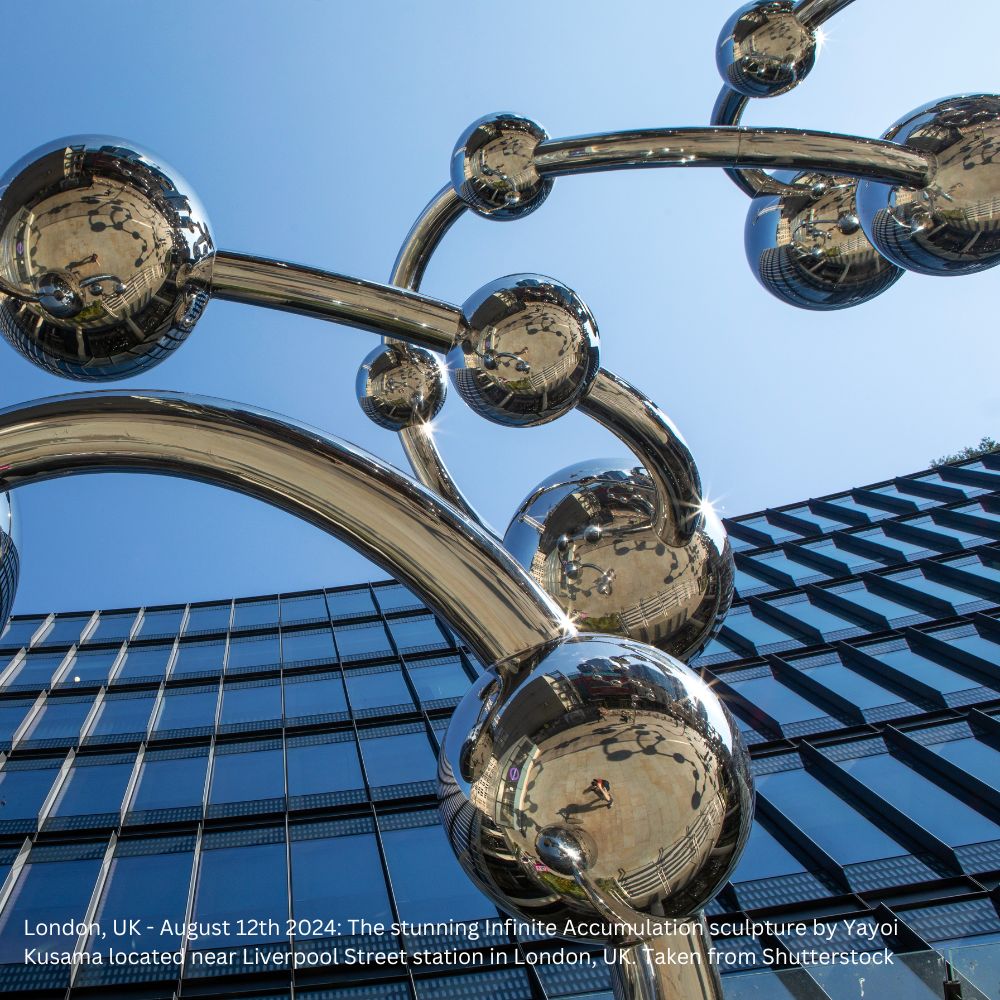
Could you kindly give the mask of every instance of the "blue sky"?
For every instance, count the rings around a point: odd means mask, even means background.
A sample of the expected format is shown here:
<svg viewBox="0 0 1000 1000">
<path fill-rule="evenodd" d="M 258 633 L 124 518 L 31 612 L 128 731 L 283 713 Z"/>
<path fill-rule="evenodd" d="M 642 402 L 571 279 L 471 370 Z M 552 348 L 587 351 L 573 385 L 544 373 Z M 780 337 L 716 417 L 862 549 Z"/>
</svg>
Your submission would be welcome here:
<svg viewBox="0 0 1000 1000">
<path fill-rule="evenodd" d="M 510 9 L 486 3 L 305 0 L 175 0 L 171 4 L 37 0 L 4 7 L 6 120 L 0 150 L 4 167 L 44 141 L 82 131 L 125 136 L 155 151 L 189 180 L 207 208 L 218 245 L 386 281 L 400 241 L 425 202 L 446 181 L 452 144 L 468 123 L 487 112 L 508 109 L 536 119 L 554 136 L 627 128 L 705 124 L 720 86 L 713 49 L 730 0 L 686 4 L 552 0 Z M 997 272 L 947 279 L 908 275 L 877 300 L 855 310 L 811 314 L 780 304 L 757 285 L 745 262 L 742 231 L 749 202 L 719 171 L 658 170 L 560 179 L 543 208 L 517 223 L 461 219 L 428 269 L 425 291 L 456 303 L 501 274 L 534 271 L 560 278 L 587 301 L 602 331 L 602 363 L 649 393 L 673 417 L 693 449 L 711 497 L 730 516 L 922 468 L 930 459 L 996 432 L 1000 408 L 993 314 Z M 23 577 L 14 612 L 118 606 L 292 590 L 383 576 L 345 546 L 275 510 L 209 487 L 159 478 L 118 475 L 71 478 L 19 490 Z M 858 2 L 828 25 L 829 40 L 810 79 L 789 95 L 751 106 L 746 122 L 878 135 L 899 117 L 928 101 L 961 92 L 996 91 L 995 3 L 977 0 L 951 5 L 942 27 L 939 1 Z M 353 398 L 356 367 L 375 342 L 371 335 L 299 317 L 214 301 L 183 348 L 166 363 L 121 387 L 172 389 L 235 399 L 294 416 L 403 465 L 395 436 L 368 423 Z M 460 484 L 500 531 L 531 486 L 567 463 L 621 452 L 616 440 L 577 413 L 530 431 L 497 428 L 472 415 L 452 391 L 442 415 L 438 437 Z M 37 371 L 0 342 L 0 406 L 87 387 Z"/>
</svg>

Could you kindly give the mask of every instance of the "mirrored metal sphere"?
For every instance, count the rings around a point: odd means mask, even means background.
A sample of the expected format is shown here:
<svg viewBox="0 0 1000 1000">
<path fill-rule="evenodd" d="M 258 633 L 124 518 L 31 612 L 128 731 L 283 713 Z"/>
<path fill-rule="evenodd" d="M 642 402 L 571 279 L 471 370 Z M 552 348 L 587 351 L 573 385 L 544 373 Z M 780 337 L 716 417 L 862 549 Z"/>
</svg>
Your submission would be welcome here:
<svg viewBox="0 0 1000 1000">
<path fill-rule="evenodd" d="M 1 633 L 10 615 L 16 593 L 19 576 L 19 557 L 17 543 L 17 521 L 11 495 L 6 492 L 0 492 L 0 631 Z"/>
<path fill-rule="evenodd" d="M 773 97 L 791 90 L 806 77 L 814 65 L 816 54 L 816 34 L 802 23 L 795 11 L 793 0 L 759 0 L 739 8 L 726 23 L 721 31 L 716 52 L 717 65 L 724 81 L 737 92 L 751 98 Z"/>
<path fill-rule="evenodd" d="M 932 182 L 922 190 L 870 180 L 860 182 L 857 201 L 860 221 L 868 237 L 881 253 L 905 269 L 931 275 L 966 274 L 993 267 L 1000 259 L 1000 96 L 994 95 L 959 96 L 922 106 L 892 126 L 883 137 L 934 154 L 937 165 Z"/>
<path fill-rule="evenodd" d="M 407 345 L 393 343 L 381 345 L 368 354 L 359 369 L 356 382 L 356 392 L 361 408 L 372 421 L 388 430 L 399 431 L 412 426 L 427 423 L 437 415 L 445 401 L 447 385 L 442 365 L 436 356 L 427 350 Z"/>
<path fill-rule="evenodd" d="M 454 712 L 439 760 L 439 803 L 444 827 L 463 868 L 478 887 L 505 910 L 521 917 L 555 922 L 567 938 L 616 942 L 647 938 L 649 922 L 690 915 L 704 907 L 724 883 L 739 858 L 751 826 L 753 794 L 748 755 L 732 716 L 698 674 L 667 654 L 637 642 L 583 634 L 554 647 L 534 668 L 512 676 L 486 672 Z M 601 927 L 579 925 L 621 924 L 604 935 Z"/>
<path fill-rule="evenodd" d="M 213 246 L 206 215 L 187 184 L 164 164 L 134 144 L 118 138 L 74 136 L 41 146 L 13 166 L 0 181 L 0 285 L 7 294 L 0 296 L 0 331 L 24 356 L 49 372 L 79 380 L 111 380 L 129 377 L 160 362 L 186 338 L 207 302 L 207 294 L 185 286 L 185 269 L 212 254 Z"/>
<path fill-rule="evenodd" d="M 551 421 L 574 407 L 589 387 L 599 370 L 599 336 L 596 323 L 588 308 L 572 290 L 556 280 L 540 275 L 522 274 L 503 277 L 481 288 L 462 306 L 468 329 L 447 356 L 454 386 L 471 408 L 493 422 L 509 426 L 532 426 Z"/>
<path fill-rule="evenodd" d="M 888 289 L 904 272 L 878 253 L 860 226 L 855 201 L 857 183 L 853 178 L 807 172 L 797 173 L 780 172 L 779 180 L 804 186 L 802 195 L 762 196 L 752 199 L 745 228 L 745 246 L 750 267 L 763 286 L 782 301 L 805 309 L 826 310 L 845 308 L 866 302 Z"/>
<path fill-rule="evenodd" d="M 655 496 L 653 484 L 645 470 L 630 460 L 605 459 L 571 466 L 546 479 L 525 498 L 511 520 L 504 537 L 504 545 L 577 625 L 590 631 L 626 637 L 655 646 L 685 662 L 703 648 L 720 627 L 732 601 L 734 569 L 732 553 L 726 533 L 714 511 L 707 504 L 702 512 L 701 525 L 686 545 L 677 548 L 664 543 L 654 529 Z"/>
<path fill-rule="evenodd" d="M 540 206 L 551 190 L 553 181 L 540 175 L 533 164 L 536 147 L 549 136 L 539 125 L 524 117 L 509 113 L 495 113 L 476 120 L 460 137 L 452 154 L 451 175 L 455 191 L 472 210 L 484 217 L 501 220 L 511 220 L 525 216 Z"/>
</svg>

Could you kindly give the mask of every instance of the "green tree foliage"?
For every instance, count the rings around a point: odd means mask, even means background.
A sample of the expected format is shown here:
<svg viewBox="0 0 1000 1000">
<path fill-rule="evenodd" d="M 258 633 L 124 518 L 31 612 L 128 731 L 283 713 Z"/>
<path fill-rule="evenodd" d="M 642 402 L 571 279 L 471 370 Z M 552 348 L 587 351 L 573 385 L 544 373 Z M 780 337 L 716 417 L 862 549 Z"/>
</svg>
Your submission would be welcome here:
<svg viewBox="0 0 1000 1000">
<path fill-rule="evenodd" d="M 984 436 L 978 445 L 969 446 L 954 454 L 945 455 L 931 462 L 931 467 L 937 467 L 952 462 L 975 458 L 996 451 L 1000 451 L 1000 443 L 989 436 Z"/>
</svg>

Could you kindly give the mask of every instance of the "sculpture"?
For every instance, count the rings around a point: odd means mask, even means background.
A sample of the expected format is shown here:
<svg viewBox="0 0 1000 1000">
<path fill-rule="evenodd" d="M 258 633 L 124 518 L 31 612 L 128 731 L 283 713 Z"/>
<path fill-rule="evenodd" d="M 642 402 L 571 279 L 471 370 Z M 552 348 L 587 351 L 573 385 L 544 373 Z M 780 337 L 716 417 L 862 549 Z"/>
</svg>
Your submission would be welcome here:
<svg viewBox="0 0 1000 1000">
<path fill-rule="evenodd" d="M 452 224 L 467 209 L 489 219 L 512 221 L 539 209 L 559 176 L 603 170 L 707 166 L 723 168 L 751 198 L 746 241 L 751 267 L 766 288 L 793 306 L 821 310 L 859 305 L 886 290 L 906 271 L 960 275 L 998 263 L 1000 97 L 980 95 L 938 101 L 904 118 L 879 140 L 781 128 L 746 128 L 738 125 L 749 98 L 778 96 L 799 84 L 815 63 L 818 26 L 852 0 L 760 0 L 740 9 L 724 28 L 717 55 L 724 83 L 708 127 L 652 129 L 553 139 L 537 124 L 513 113 L 488 114 L 462 133 L 451 158 L 451 181 L 431 200 L 407 236 L 387 284 L 220 250 L 192 190 L 163 162 L 123 139 L 73 137 L 48 144 L 17 163 L 0 181 L 0 331 L 25 357 L 51 373 L 78 380 L 113 381 L 159 365 L 189 335 L 212 297 L 249 303 L 367 328 L 386 340 L 363 361 L 356 384 L 360 404 L 372 421 L 398 432 L 419 483 L 335 439 L 246 407 L 155 392 L 84 394 L 39 401 L 0 412 L 0 490 L 67 473 L 124 468 L 195 477 L 263 499 L 338 535 L 396 576 L 446 619 L 490 669 L 456 710 L 439 762 L 441 812 L 447 833 L 469 876 L 503 908 L 527 917 L 544 911 L 571 933 L 575 916 L 615 928 L 576 936 L 624 948 L 614 987 L 621 997 L 721 997 L 718 978 L 704 960 L 685 968 L 657 965 L 649 951 L 679 945 L 705 959 L 704 931 L 653 929 L 648 918 L 691 917 L 694 921 L 735 867 L 749 831 L 754 802 L 746 749 L 729 712 L 686 663 L 712 638 L 732 601 L 733 557 L 720 522 L 703 496 L 695 458 L 666 415 L 634 386 L 600 366 L 597 323 L 577 293 L 552 277 L 515 274 L 490 283 L 459 307 L 419 292 L 425 265 Z M 489 420 L 528 428 L 578 408 L 615 433 L 633 454 L 556 472 L 528 495 L 501 541 L 490 533 L 451 477 L 427 427 L 445 402 L 444 355 L 461 398 Z M 0 506 L 0 617 L 10 611 L 18 565 L 7 506 Z M 657 820 L 626 844 L 620 833 L 655 812 Z"/>
</svg>

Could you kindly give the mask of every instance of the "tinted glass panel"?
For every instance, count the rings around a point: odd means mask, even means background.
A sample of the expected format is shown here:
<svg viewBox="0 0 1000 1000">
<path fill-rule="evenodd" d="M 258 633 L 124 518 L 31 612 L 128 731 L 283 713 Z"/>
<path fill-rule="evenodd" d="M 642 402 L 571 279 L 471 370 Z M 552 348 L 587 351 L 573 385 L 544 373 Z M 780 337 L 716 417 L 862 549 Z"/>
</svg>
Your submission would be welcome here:
<svg viewBox="0 0 1000 1000">
<path fill-rule="evenodd" d="M 792 616 L 798 620 L 810 625 L 824 635 L 855 627 L 855 623 L 806 600 L 782 605 L 780 610 Z"/>
<path fill-rule="evenodd" d="M 213 687 L 206 690 L 170 689 L 166 690 L 157 720 L 156 727 L 157 731 L 214 726 L 218 696 L 218 689 Z"/>
<path fill-rule="evenodd" d="M 327 619 L 328 615 L 326 601 L 323 594 L 299 596 L 298 597 L 282 598 L 280 606 L 280 618 L 283 623 L 288 623 L 318 619 Z"/>
<path fill-rule="evenodd" d="M 84 698 L 78 699 L 54 698 L 50 696 L 46 701 L 24 734 L 23 739 L 30 740 L 40 740 L 74 738 L 79 735 L 82 725 L 92 707 L 92 700 Z"/>
<path fill-rule="evenodd" d="M 155 694 L 150 694 L 139 697 L 119 698 L 106 698 L 99 710 L 96 723 L 90 730 L 88 734 L 97 736 L 130 733 L 145 733 L 155 700 Z"/>
<path fill-rule="evenodd" d="M 362 752 L 369 781 L 372 786 L 378 786 L 434 779 L 436 772 L 436 758 L 424 733 L 415 733 L 377 738 L 361 738 Z"/>
<path fill-rule="evenodd" d="M 866 552 L 854 551 L 849 547 L 850 543 L 848 539 L 838 539 L 829 553 L 830 556 L 843 562 L 854 572 L 860 571 L 861 567 L 873 564 L 879 564 L 886 561 L 875 555 Z"/>
<path fill-rule="evenodd" d="M 932 545 L 888 536 L 880 529 L 876 531 L 860 533 L 859 537 L 864 536 L 879 544 L 895 549 L 909 558 L 920 555 L 929 550 L 936 551 Z"/>
<path fill-rule="evenodd" d="M 750 836 L 743 855 L 731 880 L 735 883 L 787 875 L 804 871 L 803 865 L 794 858 L 768 830 L 761 826 L 758 821 L 752 825 Z"/>
<path fill-rule="evenodd" d="M 117 647 L 112 649 L 78 652 L 74 654 L 58 686 L 62 688 L 71 687 L 76 685 L 101 684 L 106 682 L 112 666 L 121 651 Z"/>
<path fill-rule="evenodd" d="M 13 619 L 8 622 L 5 628 L 0 629 L 0 645 L 15 647 L 26 646 L 34 633 L 39 628 L 40 619 L 33 618 L 19 620 Z"/>
<path fill-rule="evenodd" d="M 898 668 L 909 676 L 930 686 L 945 694 L 951 693 L 979 686 L 977 682 L 949 669 L 934 661 L 924 657 L 909 648 L 899 650 L 877 653 L 877 659 Z"/>
<path fill-rule="evenodd" d="M 375 614 L 375 607 L 367 587 L 355 590 L 327 592 L 327 602 L 331 618 L 335 619 L 339 617 L 357 614 Z"/>
<path fill-rule="evenodd" d="M 236 685 L 228 685 L 224 687 L 220 724 L 226 725 L 230 724 L 256 722 L 280 719 L 282 715 L 281 688 L 279 683 L 245 687 Z"/>
<path fill-rule="evenodd" d="M 216 804 L 284 796 L 284 768 L 282 750 L 262 750 L 264 751 L 217 754 L 215 758 L 209 804 Z"/>
<path fill-rule="evenodd" d="M 302 679 L 286 677 L 284 686 L 285 714 L 287 718 L 305 717 L 316 715 L 347 712 L 347 704 L 342 677 L 339 673 L 305 675 Z"/>
<path fill-rule="evenodd" d="M 916 519 L 910 523 L 914 526 L 928 530 L 954 538 L 967 547 L 979 544 L 986 540 L 981 534 L 975 531 L 956 527 L 950 524 L 943 524 L 929 517 Z"/>
<path fill-rule="evenodd" d="M 238 629 L 276 624 L 279 618 L 278 603 L 275 599 L 274 601 L 241 603 L 237 601 L 234 606 L 232 627 Z"/>
<path fill-rule="evenodd" d="M 198 607 L 190 607 L 189 616 L 185 629 L 186 634 L 207 631 L 226 631 L 229 626 L 231 614 L 231 606 L 228 603 Z"/>
<path fill-rule="evenodd" d="M 280 660 L 280 645 L 277 633 L 263 638 L 248 640 L 235 639 L 230 642 L 227 664 L 227 670 L 237 670 L 241 668 L 277 664 Z"/>
<path fill-rule="evenodd" d="M 393 620 L 389 622 L 389 629 L 399 649 L 404 649 L 409 647 L 440 646 L 449 644 L 432 616 L 423 616 L 418 618 Z"/>
<path fill-rule="evenodd" d="M 377 622 L 358 627 L 340 628 L 336 630 L 337 646 L 342 657 L 358 657 L 366 655 L 373 656 L 391 654 L 391 646 L 383 626 Z"/>
<path fill-rule="evenodd" d="M 974 601 L 979 600 L 979 596 L 962 590 L 954 586 L 946 584 L 919 575 L 898 581 L 902 584 L 920 593 L 939 598 L 949 603 L 952 607 Z"/>
<path fill-rule="evenodd" d="M 181 642 L 178 646 L 177 658 L 172 669 L 171 676 L 177 676 L 185 674 L 208 672 L 221 672 L 225 648 L 225 642 Z"/>
<path fill-rule="evenodd" d="M 131 646 L 127 649 L 125 659 L 120 667 L 115 679 L 119 682 L 151 677 L 161 677 L 165 675 L 167 664 L 173 649 L 172 645 L 155 645 L 153 646 Z"/>
<path fill-rule="evenodd" d="M 874 612 L 882 616 L 889 621 L 903 617 L 909 617 L 919 613 L 918 609 L 903 604 L 862 587 L 849 590 L 839 590 L 835 591 L 840 597 L 860 607 Z"/>
<path fill-rule="evenodd" d="M 0 742 L 8 741 L 26 716 L 34 701 L 16 701 L 0 702 Z"/>
<path fill-rule="evenodd" d="M 60 790 L 50 815 L 63 816 L 118 812 L 121 806 L 125 790 L 133 769 L 134 760 L 124 763 L 97 765 L 89 764 L 72 767 Z"/>
<path fill-rule="evenodd" d="M 991 787 L 996 787 L 1000 773 L 1000 753 L 992 747 L 977 740 L 970 738 L 929 745 L 931 751 L 956 764 L 965 771 L 981 780 Z"/>
<path fill-rule="evenodd" d="M 422 604 L 420 600 L 411 592 L 404 587 L 398 585 L 387 587 L 378 587 L 374 589 L 378 604 L 383 612 L 390 612 Z"/>
<path fill-rule="evenodd" d="M 287 752 L 288 786 L 289 795 L 296 796 L 363 788 L 364 784 L 355 740 L 301 745 L 288 745 Z"/>
<path fill-rule="evenodd" d="M 67 645 L 77 642 L 85 625 L 90 621 L 91 614 L 61 617 L 57 616 L 51 626 L 46 631 L 39 641 L 48 644 L 56 644 Z"/>
<path fill-rule="evenodd" d="M 902 696 L 883 687 L 866 677 L 848 668 L 841 662 L 812 668 L 808 670 L 809 676 L 825 687 L 856 705 L 863 710 L 896 703 L 905 700 Z"/>
<path fill-rule="evenodd" d="M 147 757 L 142 766 L 137 787 L 129 807 L 130 811 L 165 809 L 202 804 L 208 760 L 208 754 L 198 756 L 161 759 Z"/>
<path fill-rule="evenodd" d="M 948 644 L 973 654 L 992 663 L 1000 663 L 1000 644 L 991 641 L 979 634 L 966 635 L 947 639 Z"/>
<path fill-rule="evenodd" d="M 356 710 L 399 705 L 412 706 L 412 700 L 400 669 L 395 669 L 378 673 L 365 673 L 347 670 L 345 674 L 351 705 Z"/>
<path fill-rule="evenodd" d="M 318 660 L 335 662 L 337 658 L 331 629 L 325 628 L 293 632 L 282 632 L 282 657 L 286 663 Z"/>
<path fill-rule="evenodd" d="M 116 614 L 104 613 L 100 615 L 96 626 L 89 634 L 87 639 L 88 643 L 107 642 L 127 639 L 134 623 L 136 615 L 132 610 L 128 612 Z"/>
<path fill-rule="evenodd" d="M 341 933 L 348 934 L 350 930 L 349 920 L 363 919 L 390 924 L 392 920 L 386 888 L 374 836 L 369 834 L 312 840 L 293 841 L 291 845 L 293 906 L 295 919 L 335 920 L 342 925 Z M 351 872 L 351 878 L 344 878 L 345 872 Z"/>
<path fill-rule="evenodd" d="M 55 767 L 25 770 L 8 770 L 0 771 L 0 795 L 4 799 L 3 820 L 22 819 L 31 819 L 37 816 L 42 804 L 58 776 L 60 761 L 55 762 Z"/>
<path fill-rule="evenodd" d="M 48 687 L 51 680 L 57 669 L 65 658 L 65 652 L 55 653 L 29 653 L 14 670 L 12 674 L 5 682 L 5 686 L 16 688 L 32 688 L 40 690 Z"/>
<path fill-rule="evenodd" d="M 828 710 L 819 707 L 789 688 L 783 685 L 772 676 L 758 679 L 732 682 L 729 686 L 753 705 L 758 707 L 776 721 L 784 725 L 824 717 L 829 714 Z"/>
<path fill-rule="evenodd" d="M 421 701 L 424 702 L 461 696 L 469 689 L 471 682 L 459 659 L 456 658 L 443 663 L 422 665 L 418 662 L 412 662 L 408 664 L 409 675 Z"/>
<path fill-rule="evenodd" d="M 767 645 L 794 640 L 792 635 L 783 631 L 750 613 L 731 613 L 726 619 L 725 628 L 748 640 L 758 649 Z"/>
<path fill-rule="evenodd" d="M 179 631 L 185 612 L 185 608 L 174 608 L 155 611 L 148 610 L 144 612 L 142 620 L 134 638 L 149 638 L 153 636 L 168 635 L 176 635 Z"/>
</svg>

